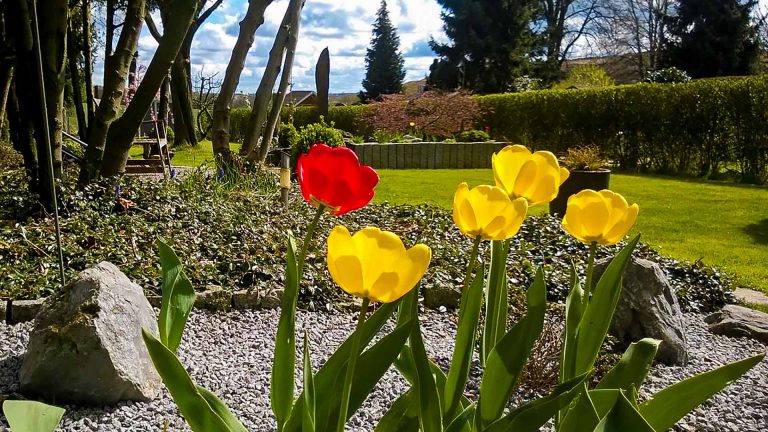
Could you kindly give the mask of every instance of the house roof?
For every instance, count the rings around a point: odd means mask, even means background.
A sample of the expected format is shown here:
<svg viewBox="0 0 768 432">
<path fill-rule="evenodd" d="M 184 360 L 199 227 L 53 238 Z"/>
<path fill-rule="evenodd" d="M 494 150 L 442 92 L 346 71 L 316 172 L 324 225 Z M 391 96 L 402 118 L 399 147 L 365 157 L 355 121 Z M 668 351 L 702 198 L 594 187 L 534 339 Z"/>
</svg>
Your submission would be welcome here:
<svg viewBox="0 0 768 432">
<path fill-rule="evenodd" d="M 315 91 L 303 90 L 298 90 L 287 93 L 285 98 L 286 102 L 295 105 L 300 105 L 306 102 L 311 102 L 312 98 L 317 96 Z"/>
</svg>

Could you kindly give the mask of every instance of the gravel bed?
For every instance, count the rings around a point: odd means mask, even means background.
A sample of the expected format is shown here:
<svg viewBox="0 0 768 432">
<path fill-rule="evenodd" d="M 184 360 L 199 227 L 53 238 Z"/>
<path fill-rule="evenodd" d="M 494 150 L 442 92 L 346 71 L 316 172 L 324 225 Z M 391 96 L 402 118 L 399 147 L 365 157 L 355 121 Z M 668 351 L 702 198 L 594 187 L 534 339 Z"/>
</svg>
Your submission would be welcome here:
<svg viewBox="0 0 768 432">
<path fill-rule="evenodd" d="M 223 314 L 193 313 L 179 355 L 196 380 L 222 397 L 232 408 L 250 431 L 269 431 L 275 429 L 269 405 L 269 379 L 274 336 L 278 315 L 278 311 L 246 311 Z M 689 415 L 676 428 L 681 431 L 725 431 L 762 432 L 768 428 L 768 361 L 764 361 L 742 378 Z M 168 395 L 165 391 L 160 399 L 147 403 L 122 403 L 115 407 L 103 408 L 81 408 L 69 406 L 60 431 L 157 431 L 166 426 L 169 431 L 188 430 Z M 691 362 L 685 367 L 655 366 L 641 393 L 642 398 L 674 381 L 765 350 L 765 346 L 752 340 L 728 338 L 707 333 L 701 314 L 685 314 Z M 335 314 L 298 312 L 297 327 L 310 333 L 313 363 L 316 368 L 354 328 L 354 313 Z M 27 323 L 9 327 L 0 323 L 0 395 L 18 392 L 18 372 L 31 325 Z M 373 394 L 349 424 L 348 431 L 369 431 L 391 402 L 406 389 L 406 383 L 395 371 L 389 371 Z M 449 362 L 457 317 L 451 313 L 424 312 L 422 316 L 423 331 L 427 340 L 428 354 L 443 367 Z M 6 425 L 0 419 L 0 430 Z"/>
</svg>

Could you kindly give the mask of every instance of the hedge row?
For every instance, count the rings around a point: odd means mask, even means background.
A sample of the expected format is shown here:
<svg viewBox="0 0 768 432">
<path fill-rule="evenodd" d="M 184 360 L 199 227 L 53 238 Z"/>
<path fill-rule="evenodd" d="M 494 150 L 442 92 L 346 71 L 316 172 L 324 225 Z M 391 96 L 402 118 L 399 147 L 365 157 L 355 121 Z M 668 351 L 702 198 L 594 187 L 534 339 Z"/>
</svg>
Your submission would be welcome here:
<svg viewBox="0 0 768 432">
<path fill-rule="evenodd" d="M 483 118 L 495 137 L 522 143 L 534 148 L 562 152 L 573 146 L 592 144 L 598 145 L 623 168 L 666 173 L 711 176 L 717 175 L 725 168 L 738 167 L 743 182 L 765 183 L 768 173 L 768 76 L 711 79 L 679 84 L 639 84 L 598 89 L 547 91 L 483 96 L 479 98 L 484 114 Z"/>
<path fill-rule="evenodd" d="M 596 144 L 624 169 L 711 177 L 718 175 L 725 169 L 738 169 L 742 181 L 760 183 L 768 180 L 768 75 L 754 77 L 709 79 L 677 84 L 640 84 L 581 90 L 547 90 L 522 93 L 478 96 L 483 114 L 476 125 L 478 129 L 490 129 L 492 138 L 502 141 L 518 142 L 536 149 L 546 149 L 560 154 L 573 146 Z M 368 121 L 373 105 L 331 107 L 326 121 L 335 123 L 336 127 L 354 135 L 370 137 L 373 131 Z M 291 115 L 297 128 L 317 121 L 319 116 L 313 107 L 298 107 Z M 234 110 L 232 116 L 232 140 L 241 140 L 248 110 Z M 283 114 L 283 120 L 291 117 L 287 108 Z"/>
</svg>

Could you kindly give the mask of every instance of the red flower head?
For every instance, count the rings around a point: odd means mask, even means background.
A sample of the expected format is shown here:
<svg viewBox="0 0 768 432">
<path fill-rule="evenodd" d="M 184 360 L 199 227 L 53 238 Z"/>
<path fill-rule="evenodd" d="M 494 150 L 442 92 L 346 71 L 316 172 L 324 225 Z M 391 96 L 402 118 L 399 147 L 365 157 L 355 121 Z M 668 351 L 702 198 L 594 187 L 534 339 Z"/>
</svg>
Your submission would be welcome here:
<svg viewBox="0 0 768 432">
<path fill-rule="evenodd" d="M 307 202 L 316 207 L 321 204 L 327 206 L 337 216 L 362 208 L 370 202 L 374 195 L 374 189 L 380 178 L 370 166 L 361 166 L 356 154 L 351 149 L 344 147 L 331 148 L 324 144 L 316 144 L 311 147 L 309 152 L 300 156 L 297 165 L 297 176 L 303 197 Z"/>
</svg>

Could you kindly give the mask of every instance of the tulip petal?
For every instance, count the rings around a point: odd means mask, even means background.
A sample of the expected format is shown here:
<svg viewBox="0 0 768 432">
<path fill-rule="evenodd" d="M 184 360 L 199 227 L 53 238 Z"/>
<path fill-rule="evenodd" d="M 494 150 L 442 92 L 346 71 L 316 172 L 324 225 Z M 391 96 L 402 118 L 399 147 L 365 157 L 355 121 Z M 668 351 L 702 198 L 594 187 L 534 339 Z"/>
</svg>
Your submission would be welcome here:
<svg viewBox="0 0 768 432">
<path fill-rule="evenodd" d="M 492 165 L 496 186 L 502 188 L 510 195 L 514 194 L 515 181 L 523 165 L 530 158 L 531 153 L 526 147 L 519 145 L 512 145 L 504 148 L 500 151 L 492 156 Z"/>
<path fill-rule="evenodd" d="M 362 266 L 364 283 L 368 292 L 376 282 L 381 274 L 386 271 L 393 268 L 397 262 L 405 254 L 405 248 L 400 238 L 393 233 L 381 230 L 374 227 L 367 227 L 355 233 L 352 238 L 355 243 Z"/>
<path fill-rule="evenodd" d="M 388 271 L 386 272 L 382 272 L 369 289 L 368 296 L 373 301 L 384 303 L 388 303 L 394 301 L 393 298 L 399 285 L 400 277 L 397 271 Z M 400 266 L 398 266 L 398 271 L 401 271 Z"/>
<path fill-rule="evenodd" d="M 364 283 L 362 266 L 359 257 L 352 255 L 345 255 L 339 257 L 334 260 L 334 268 L 335 274 L 331 273 L 334 280 L 344 291 L 352 295 L 362 297 L 367 297 L 368 293 Z"/>
<path fill-rule="evenodd" d="M 635 223 L 639 212 L 639 207 L 637 204 L 633 204 L 626 209 L 621 220 L 616 224 L 606 233 L 604 241 L 600 244 L 608 245 L 612 245 L 617 243 L 622 240 Z"/>
<path fill-rule="evenodd" d="M 610 211 L 610 215 L 604 228 L 604 234 L 607 235 L 610 230 L 623 219 L 629 205 L 622 195 L 618 194 L 606 189 L 598 192 L 608 204 Z"/>
<path fill-rule="evenodd" d="M 399 282 L 397 286 L 390 295 L 389 302 L 395 301 L 402 297 L 413 289 L 426 272 L 431 260 L 431 250 L 428 246 L 421 244 L 417 244 L 406 252 L 398 264 Z"/>
<path fill-rule="evenodd" d="M 567 169 L 563 167 L 560 167 L 560 181 L 559 185 L 561 185 L 568 179 L 570 175 L 570 171 Z"/>
<path fill-rule="evenodd" d="M 557 159 L 551 152 L 545 151 L 537 151 L 532 155 L 530 160 L 522 169 L 515 186 L 515 190 L 518 196 L 523 196 L 527 198 L 530 206 L 533 206 L 549 202 L 556 197 L 561 183 L 561 172 Z M 525 169 L 532 164 L 535 164 L 536 169 L 528 168 L 527 173 Z"/>
<path fill-rule="evenodd" d="M 473 238 L 476 235 L 477 225 L 474 212 L 468 200 L 469 190 L 467 183 L 462 183 L 458 186 L 454 196 L 453 216 L 454 222 L 461 232 Z"/>
</svg>

